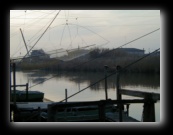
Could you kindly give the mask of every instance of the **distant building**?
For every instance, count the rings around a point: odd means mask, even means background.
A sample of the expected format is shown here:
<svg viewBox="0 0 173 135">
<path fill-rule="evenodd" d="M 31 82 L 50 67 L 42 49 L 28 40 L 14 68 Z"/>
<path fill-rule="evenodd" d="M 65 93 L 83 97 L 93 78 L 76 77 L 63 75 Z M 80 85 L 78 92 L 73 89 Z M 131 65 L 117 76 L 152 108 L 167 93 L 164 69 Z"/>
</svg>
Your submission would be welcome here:
<svg viewBox="0 0 173 135">
<path fill-rule="evenodd" d="M 42 49 L 38 49 L 40 50 L 32 50 L 30 57 L 31 57 L 33 61 L 33 59 L 36 60 L 43 60 L 48 59 L 51 57 L 49 55 L 45 53 Z"/>
<path fill-rule="evenodd" d="M 143 50 L 134 48 L 119 48 L 120 51 L 122 51 L 126 52 L 130 54 L 140 55 L 144 55 L 145 51 L 143 48 Z"/>
</svg>

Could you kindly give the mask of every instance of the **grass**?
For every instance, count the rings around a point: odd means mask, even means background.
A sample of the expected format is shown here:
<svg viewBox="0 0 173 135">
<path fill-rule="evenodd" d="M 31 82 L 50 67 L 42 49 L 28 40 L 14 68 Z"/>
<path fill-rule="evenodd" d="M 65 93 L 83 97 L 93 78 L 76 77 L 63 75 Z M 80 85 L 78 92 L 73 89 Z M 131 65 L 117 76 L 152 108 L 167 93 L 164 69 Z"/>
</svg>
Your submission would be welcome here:
<svg viewBox="0 0 173 135">
<path fill-rule="evenodd" d="M 111 50 L 107 49 L 98 50 L 100 49 L 96 49 L 91 52 L 82 58 L 77 58 L 70 61 L 63 61 L 65 62 L 55 59 L 44 60 L 40 60 L 29 62 L 24 62 L 20 65 L 18 67 L 19 69 L 24 70 L 42 70 L 69 71 L 76 71 L 103 72 L 104 70 L 104 65 L 105 65 L 109 66 L 109 70 L 110 72 L 114 71 L 116 66 L 119 65 L 123 68 L 124 67 L 142 57 L 144 57 L 140 55 L 130 54 L 121 51 L 115 50 L 110 52 L 112 53 L 105 53 Z M 152 55 L 144 59 L 133 65 L 124 71 L 124 72 L 137 73 L 160 73 L 160 55 Z"/>
</svg>

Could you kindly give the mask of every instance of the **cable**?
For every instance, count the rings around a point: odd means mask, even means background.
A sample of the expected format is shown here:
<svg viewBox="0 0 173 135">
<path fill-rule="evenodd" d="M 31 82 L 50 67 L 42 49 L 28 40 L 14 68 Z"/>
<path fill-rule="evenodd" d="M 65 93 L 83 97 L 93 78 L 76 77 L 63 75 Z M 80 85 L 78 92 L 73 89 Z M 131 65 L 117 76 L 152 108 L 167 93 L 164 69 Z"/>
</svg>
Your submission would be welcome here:
<svg viewBox="0 0 173 135">
<path fill-rule="evenodd" d="M 23 58 L 25 58 L 32 49 L 34 47 L 44 34 L 53 22 L 57 16 L 60 12 L 61 10 L 56 14 L 56 15 L 49 25 L 40 37 L 36 42 L 30 49 L 27 53 Z M 20 63 L 22 61 L 21 59 Z"/>
<path fill-rule="evenodd" d="M 33 24 L 40 21 L 42 19 L 38 18 L 39 20 L 34 21 L 30 23 L 30 24 L 25 27 L 25 31 L 27 31 L 27 29 L 31 26 L 33 26 Z M 11 38 L 17 35 L 16 33 L 18 33 L 18 30 L 15 30 L 17 31 L 13 33 L 10 35 L 10 39 Z M 53 13 L 54 12 L 56 11 L 54 11 L 52 12 L 47 15 L 48 14 L 44 15 L 46 14 L 40 16 L 45 17 Z M 25 24 L 21 24 L 21 25 L 18 26 L 20 27 L 24 25 Z"/>
<path fill-rule="evenodd" d="M 43 28 L 44 30 L 44 26 L 45 28 L 49 23 L 49 22 L 41 28 L 36 34 L 29 39 L 30 41 L 30 43 L 31 43 L 39 37 L 40 35 L 39 36 L 35 37 Z M 31 40 L 32 38 L 33 40 L 31 42 Z M 33 39 L 34 37 L 36 38 L 34 39 Z"/>
<path fill-rule="evenodd" d="M 106 52 L 103 54 L 97 57 L 86 62 L 84 62 L 78 65 L 76 65 L 73 67 L 77 66 L 81 66 L 96 59 L 107 54 L 108 53 L 112 52 L 117 49 L 128 44 L 140 39 L 141 38 L 142 38 L 151 34 L 159 30 L 161 28 L 157 29 L 144 35 L 133 40 L 127 43 L 122 45 L 117 48 L 111 50 L 107 52 Z M 52 77 L 45 80 L 30 87 L 30 88 L 35 86 L 46 81 L 51 79 L 57 76 L 58 75 L 56 75 L 52 76 Z"/>
<path fill-rule="evenodd" d="M 27 25 L 26 29 L 31 28 L 29 27 L 33 26 L 33 24 L 38 24 L 41 20 L 42 22 L 42 20 L 38 18 L 39 20 L 32 21 L 31 23 Z M 54 11 L 49 14 L 45 14 L 47 15 L 44 14 L 40 16 L 45 17 L 51 15 L 52 15 L 52 13 L 56 12 Z M 51 19 L 52 19 L 52 18 L 51 17 Z"/>
<path fill-rule="evenodd" d="M 93 31 L 83 26 L 78 25 L 78 26 L 88 30 L 92 32 L 93 33 L 94 33 L 100 37 L 108 42 L 109 42 L 109 41 L 100 35 Z M 77 25 L 75 24 L 69 23 L 72 25 Z"/>
<path fill-rule="evenodd" d="M 64 27 L 61 38 L 60 43 L 60 47 L 61 45 L 62 39 L 64 32 L 66 25 L 64 25 Z"/>
<path fill-rule="evenodd" d="M 67 25 L 68 29 L 71 41 L 72 42 L 70 29 L 68 23 Z"/>
<path fill-rule="evenodd" d="M 90 87 L 91 87 L 96 84 L 100 82 L 101 81 L 102 81 L 107 78 L 117 73 L 117 71 L 114 71 L 113 73 L 106 76 L 107 77 L 102 78 L 94 83 L 79 91 L 64 99 L 58 102 L 62 102 L 65 101 L 65 100 L 70 98 L 79 93 L 85 90 Z M 158 51 L 159 49 L 160 51 L 160 48 L 156 50 L 151 53 L 150 53 L 147 55 L 146 55 L 143 57 L 135 61 L 130 64 L 129 64 L 123 68 L 118 71 L 120 72 L 124 70 L 134 64 L 149 56 L 154 53 Z"/>
</svg>

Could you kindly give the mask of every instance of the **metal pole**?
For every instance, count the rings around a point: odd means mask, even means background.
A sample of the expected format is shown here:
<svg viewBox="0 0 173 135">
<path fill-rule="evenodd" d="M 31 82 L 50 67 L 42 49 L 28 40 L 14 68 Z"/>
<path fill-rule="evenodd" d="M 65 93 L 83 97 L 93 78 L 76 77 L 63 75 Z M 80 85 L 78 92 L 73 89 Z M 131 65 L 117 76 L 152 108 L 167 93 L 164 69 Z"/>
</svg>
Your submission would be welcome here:
<svg viewBox="0 0 173 135">
<path fill-rule="evenodd" d="M 14 62 L 13 64 L 13 84 L 14 88 L 13 86 L 14 94 L 14 105 L 16 105 L 16 86 L 15 88 L 16 84 L 16 79 L 15 70 L 16 66 Z"/>
<path fill-rule="evenodd" d="M 105 67 L 105 91 L 106 101 L 108 99 L 107 88 L 107 70 L 108 66 L 107 65 L 103 66 Z"/>
</svg>

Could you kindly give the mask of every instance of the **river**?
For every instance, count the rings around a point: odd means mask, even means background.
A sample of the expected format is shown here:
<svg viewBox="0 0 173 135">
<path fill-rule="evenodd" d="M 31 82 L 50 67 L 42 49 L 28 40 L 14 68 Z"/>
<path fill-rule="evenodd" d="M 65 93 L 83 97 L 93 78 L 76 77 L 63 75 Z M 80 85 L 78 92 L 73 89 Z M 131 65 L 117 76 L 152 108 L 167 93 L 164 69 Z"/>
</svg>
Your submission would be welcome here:
<svg viewBox="0 0 173 135">
<path fill-rule="evenodd" d="M 65 89 L 67 89 L 67 95 L 69 96 L 76 93 L 94 83 L 102 78 L 104 78 L 104 73 L 92 72 L 59 72 L 61 73 L 53 72 L 38 71 L 40 70 L 36 71 L 17 71 L 16 74 L 16 83 L 17 85 L 29 83 L 29 89 L 30 91 L 35 90 L 39 91 L 44 92 L 44 97 L 50 100 L 57 102 L 65 99 Z M 160 93 L 160 75 L 156 74 L 152 75 L 146 74 L 135 74 L 130 73 L 126 74 L 120 74 L 120 88 L 135 90 L 149 92 Z M 105 81 L 103 80 L 101 81 L 95 85 L 86 89 L 78 94 L 68 99 L 68 101 L 91 101 L 104 100 L 105 98 Z M 109 98 L 113 100 L 116 100 L 116 76 L 114 75 L 107 79 L 107 83 L 108 97 Z M 143 104 L 130 104 L 129 109 L 129 115 L 134 118 L 140 121 L 141 121 L 143 109 Z M 158 101 L 155 105 L 155 116 L 156 122 L 160 122 L 160 101 Z M 122 99 L 138 99 L 140 98 L 130 96 L 122 95 Z M 21 88 L 17 88 L 23 90 L 26 88 Z M 46 79 L 50 79 L 46 81 L 45 82 Z"/>
</svg>

